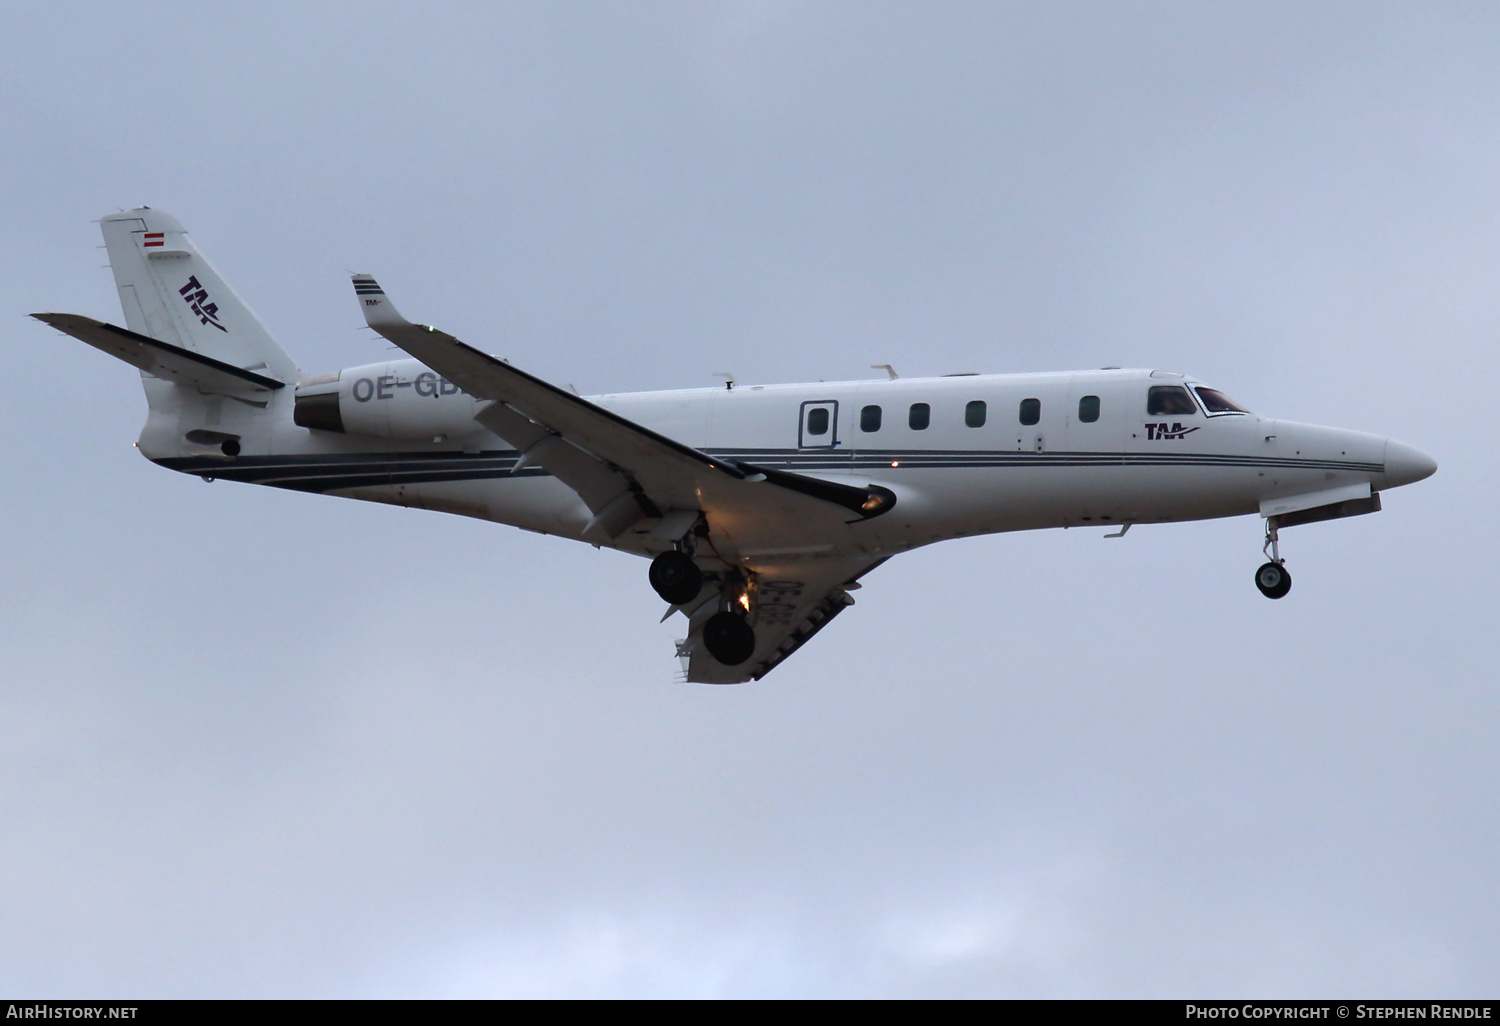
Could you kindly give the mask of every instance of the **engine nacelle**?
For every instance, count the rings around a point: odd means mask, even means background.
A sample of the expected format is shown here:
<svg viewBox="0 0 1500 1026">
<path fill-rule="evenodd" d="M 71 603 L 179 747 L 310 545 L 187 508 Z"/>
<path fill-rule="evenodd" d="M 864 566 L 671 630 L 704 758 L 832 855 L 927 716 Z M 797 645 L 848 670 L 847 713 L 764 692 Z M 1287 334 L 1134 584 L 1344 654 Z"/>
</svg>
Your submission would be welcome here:
<svg viewBox="0 0 1500 1026">
<path fill-rule="evenodd" d="M 490 401 L 477 399 L 412 358 L 345 369 L 337 373 L 308 379 L 296 384 L 293 419 L 297 425 L 316 430 L 406 440 L 437 440 L 462 437 L 484 429 L 473 419 Z"/>
</svg>

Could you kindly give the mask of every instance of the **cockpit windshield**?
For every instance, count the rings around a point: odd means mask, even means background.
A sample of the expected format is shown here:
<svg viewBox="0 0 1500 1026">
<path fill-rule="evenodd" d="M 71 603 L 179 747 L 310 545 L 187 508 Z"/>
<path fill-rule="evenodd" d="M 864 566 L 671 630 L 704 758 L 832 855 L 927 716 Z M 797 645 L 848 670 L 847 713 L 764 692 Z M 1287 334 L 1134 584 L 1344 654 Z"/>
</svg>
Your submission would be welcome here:
<svg viewBox="0 0 1500 1026">
<path fill-rule="evenodd" d="M 1197 409 L 1186 389 L 1180 386 L 1151 386 L 1148 391 L 1147 414 L 1151 416 L 1178 415 L 1192 415 L 1197 413 Z"/>
<path fill-rule="evenodd" d="M 1218 390 L 1204 386 L 1193 386 L 1195 391 L 1207 412 L 1211 414 L 1232 413 L 1247 414 L 1251 412 L 1233 401 Z"/>
</svg>

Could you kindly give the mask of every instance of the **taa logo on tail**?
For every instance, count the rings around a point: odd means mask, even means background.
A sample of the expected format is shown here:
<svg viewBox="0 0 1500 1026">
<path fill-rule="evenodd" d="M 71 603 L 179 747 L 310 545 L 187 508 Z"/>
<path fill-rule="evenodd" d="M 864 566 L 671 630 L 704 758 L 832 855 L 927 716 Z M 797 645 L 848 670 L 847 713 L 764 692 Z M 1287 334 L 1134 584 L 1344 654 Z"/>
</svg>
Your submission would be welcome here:
<svg viewBox="0 0 1500 1026">
<path fill-rule="evenodd" d="M 204 290 L 195 275 L 179 291 L 194 313 L 200 317 L 201 323 L 213 326 L 227 333 L 227 328 L 219 322 L 217 305 L 208 301 L 208 293 Z"/>
</svg>

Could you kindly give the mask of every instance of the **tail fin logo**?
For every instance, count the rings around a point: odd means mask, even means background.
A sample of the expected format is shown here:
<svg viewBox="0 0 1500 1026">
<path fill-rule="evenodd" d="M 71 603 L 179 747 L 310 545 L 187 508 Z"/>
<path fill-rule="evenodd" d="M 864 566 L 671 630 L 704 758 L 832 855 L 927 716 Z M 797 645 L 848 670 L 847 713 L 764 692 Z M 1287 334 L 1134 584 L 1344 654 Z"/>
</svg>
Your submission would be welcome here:
<svg viewBox="0 0 1500 1026">
<path fill-rule="evenodd" d="M 212 326 L 227 333 L 227 328 L 218 321 L 218 310 L 217 305 L 208 301 L 208 294 L 195 276 L 191 276 L 189 280 L 179 291 L 194 314 L 198 315 L 203 324 Z"/>
</svg>

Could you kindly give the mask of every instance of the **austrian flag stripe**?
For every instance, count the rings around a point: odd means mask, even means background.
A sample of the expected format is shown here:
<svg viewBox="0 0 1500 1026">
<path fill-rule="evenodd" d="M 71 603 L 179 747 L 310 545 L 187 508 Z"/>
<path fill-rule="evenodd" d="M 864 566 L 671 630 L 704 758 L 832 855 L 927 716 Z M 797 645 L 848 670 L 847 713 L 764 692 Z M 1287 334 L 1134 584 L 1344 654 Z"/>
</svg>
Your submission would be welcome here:
<svg viewBox="0 0 1500 1026">
<path fill-rule="evenodd" d="M 147 248 L 164 246 L 164 233 L 160 232 L 154 233 L 145 233 L 143 246 Z"/>
</svg>

